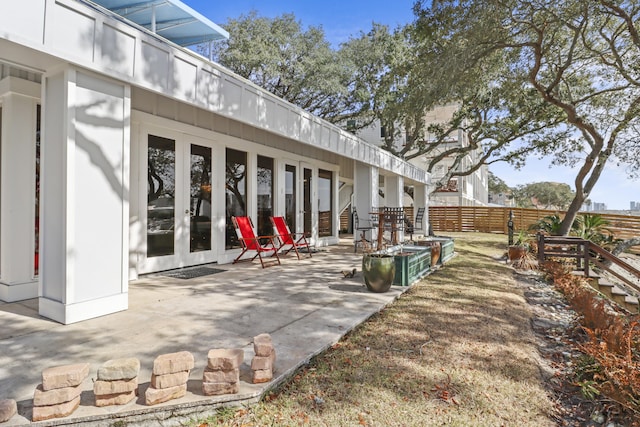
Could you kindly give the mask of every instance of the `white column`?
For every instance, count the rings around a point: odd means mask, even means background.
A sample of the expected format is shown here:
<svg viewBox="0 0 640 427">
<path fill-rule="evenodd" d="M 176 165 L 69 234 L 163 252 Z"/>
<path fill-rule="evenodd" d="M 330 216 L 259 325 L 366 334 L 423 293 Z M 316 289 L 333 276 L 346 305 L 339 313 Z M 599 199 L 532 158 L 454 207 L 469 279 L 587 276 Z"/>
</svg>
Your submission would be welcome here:
<svg viewBox="0 0 640 427">
<path fill-rule="evenodd" d="M 396 175 L 392 176 L 385 176 L 385 202 L 387 207 L 403 207 L 404 183 L 404 178 L 401 176 Z M 404 238 L 404 232 L 400 231 L 397 236 L 398 242 L 403 242 Z"/>
<path fill-rule="evenodd" d="M 386 206 L 391 207 L 403 207 L 404 181 L 403 176 L 386 176 L 385 179 L 385 198 Z"/>
<path fill-rule="evenodd" d="M 377 209 L 378 205 L 379 191 L 378 193 L 379 172 L 378 168 L 373 166 L 361 163 L 356 161 L 354 175 L 354 206 L 360 218 L 367 220 L 370 218 L 370 213 Z M 377 237 L 377 230 L 373 230 L 371 238 L 375 240 Z M 356 239 L 356 232 L 354 229 L 354 242 Z"/>
<path fill-rule="evenodd" d="M 130 88 L 125 85 L 71 68 L 43 76 L 43 99 L 41 159 L 41 254 L 39 311 L 41 315 L 66 324 L 100 316 L 127 309 L 128 305 L 129 187 L 130 129 Z"/>
<path fill-rule="evenodd" d="M 424 207 L 425 211 L 422 223 L 422 229 L 425 236 L 428 235 L 429 222 L 428 215 L 428 186 L 423 184 L 415 184 L 414 187 L 414 212 L 417 212 L 418 208 Z M 421 227 L 416 224 L 416 227 Z"/>
<path fill-rule="evenodd" d="M 0 92 L 2 99 L 2 126 L 0 164 L 0 208 L 0 300 L 10 302 L 38 297 L 38 283 L 34 273 L 35 231 L 35 176 L 37 105 L 40 94 L 40 84 L 11 77 L 0 81 Z"/>
</svg>

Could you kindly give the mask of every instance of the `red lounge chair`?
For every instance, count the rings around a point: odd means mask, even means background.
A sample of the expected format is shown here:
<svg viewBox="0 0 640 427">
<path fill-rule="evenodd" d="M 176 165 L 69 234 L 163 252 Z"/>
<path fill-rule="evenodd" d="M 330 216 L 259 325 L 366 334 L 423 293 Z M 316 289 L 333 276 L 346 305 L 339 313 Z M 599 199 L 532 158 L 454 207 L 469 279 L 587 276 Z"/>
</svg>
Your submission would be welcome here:
<svg viewBox="0 0 640 427">
<path fill-rule="evenodd" d="M 310 257 L 312 257 L 310 245 L 303 233 L 292 233 L 287 224 L 284 217 L 269 217 L 273 226 L 275 234 L 279 243 L 278 251 L 284 248 L 283 255 L 285 255 L 293 249 L 300 260 L 299 248 L 305 248 Z"/>
<path fill-rule="evenodd" d="M 248 258 L 242 261 L 253 261 L 257 256 L 259 259 L 263 268 L 271 265 L 280 264 L 280 260 L 278 254 L 278 249 L 275 244 L 274 240 L 274 236 L 256 236 L 253 224 L 249 217 L 231 217 L 238 239 L 241 243 L 243 250 L 241 254 L 233 261 L 234 264 L 242 260 L 241 257 L 247 252 L 254 251 L 257 253 L 250 259 Z M 265 261 L 262 254 L 271 254 L 270 257 L 275 257 L 275 259 Z"/>
</svg>

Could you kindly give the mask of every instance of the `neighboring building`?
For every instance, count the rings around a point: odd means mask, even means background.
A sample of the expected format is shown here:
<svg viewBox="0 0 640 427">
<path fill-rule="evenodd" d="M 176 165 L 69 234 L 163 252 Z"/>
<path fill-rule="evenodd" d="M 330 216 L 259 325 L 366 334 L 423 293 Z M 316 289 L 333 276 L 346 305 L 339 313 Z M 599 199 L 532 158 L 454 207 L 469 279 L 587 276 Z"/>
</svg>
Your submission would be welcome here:
<svg viewBox="0 0 640 427">
<path fill-rule="evenodd" d="M 592 211 L 597 212 L 601 211 L 605 211 L 607 210 L 607 206 L 605 203 L 597 202 L 593 202 L 592 205 Z"/>
<path fill-rule="evenodd" d="M 251 216 L 259 231 L 270 230 L 268 216 L 285 216 L 293 231 L 310 233 L 314 246 L 336 244 L 339 239 L 339 211 L 346 200 L 363 213 L 379 205 L 379 180 L 384 179 L 386 202 L 391 206 L 402 205 L 404 185 L 414 186 L 416 207 L 427 206 L 428 173 L 285 101 L 184 47 L 227 35 L 225 31 L 176 0 L 138 2 L 134 9 L 125 0 L 95 0 L 112 8 L 113 12 L 84 0 L 24 0 L 2 10 L 0 26 L 0 300 L 11 301 L 39 298 L 39 314 L 62 323 L 71 323 L 128 308 L 128 283 L 142 274 L 206 263 L 229 263 L 241 252 L 230 219 L 234 214 Z M 183 25 L 166 25 L 173 20 Z"/>
<path fill-rule="evenodd" d="M 442 160 L 435 168 L 431 175 L 429 204 L 435 206 L 485 206 L 489 203 L 488 180 L 488 165 L 483 165 L 476 171 L 466 176 L 461 176 L 450 179 L 448 183 L 442 186 L 436 185 L 446 173 L 455 160 L 452 156 Z M 371 125 L 358 131 L 357 135 L 369 142 L 376 145 L 380 146 L 384 143 L 385 129 L 378 120 Z M 426 127 L 433 123 L 443 123 L 449 121 L 456 110 L 458 105 L 451 104 L 443 107 L 436 108 L 426 113 Z M 451 134 L 449 139 L 436 150 L 435 155 L 444 150 L 450 149 L 455 146 L 465 146 L 469 145 L 468 136 L 463 130 L 457 130 Z M 480 149 L 467 154 L 459 166 L 464 170 L 477 163 L 482 154 Z M 430 156 L 417 157 L 409 161 L 424 170 L 428 168 Z M 406 136 L 402 134 L 395 138 L 396 149 L 400 149 L 406 142 Z M 434 140 L 433 136 L 426 134 L 427 140 Z"/>
<path fill-rule="evenodd" d="M 429 204 L 435 206 L 486 206 L 488 202 L 488 177 L 489 171 L 487 165 L 483 165 L 476 171 L 468 175 L 451 178 L 445 185 L 435 186 L 446 174 L 449 168 L 453 165 L 454 157 L 447 157 L 435 166 L 431 178 Z M 429 111 L 426 115 L 426 128 L 431 124 L 448 122 L 457 109 L 457 105 L 451 104 Z M 468 134 L 460 129 L 451 133 L 449 139 L 437 149 L 434 155 L 455 147 L 464 147 L 469 145 Z M 460 165 L 460 170 L 467 170 L 478 162 L 482 154 L 480 148 L 466 155 Z M 428 163 L 429 158 L 417 158 L 410 161 L 425 170 Z M 436 138 L 426 133 L 426 141 L 432 141 Z"/>
<path fill-rule="evenodd" d="M 630 204 L 630 210 L 633 211 L 640 211 L 640 202 L 631 201 Z"/>
</svg>

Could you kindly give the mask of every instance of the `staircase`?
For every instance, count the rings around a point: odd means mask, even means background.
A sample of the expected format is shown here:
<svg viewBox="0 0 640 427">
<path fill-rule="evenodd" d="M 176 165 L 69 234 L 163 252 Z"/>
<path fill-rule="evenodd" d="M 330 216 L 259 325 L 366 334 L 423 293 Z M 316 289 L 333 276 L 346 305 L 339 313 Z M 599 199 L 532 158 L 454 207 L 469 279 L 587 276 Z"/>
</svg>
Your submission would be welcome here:
<svg viewBox="0 0 640 427">
<path fill-rule="evenodd" d="M 540 233 L 537 238 L 538 248 L 538 259 L 540 263 L 551 257 L 562 258 L 570 258 L 575 259 L 576 269 L 573 274 L 586 278 L 591 286 L 605 296 L 630 312 L 635 314 L 640 312 L 640 303 L 639 299 L 640 293 L 640 271 L 596 244 L 587 240 L 573 237 L 557 236 L 546 236 Z M 593 267 L 597 268 L 602 274 L 593 274 Z M 614 277 L 615 283 L 602 276 L 606 275 L 610 277 Z"/>
<path fill-rule="evenodd" d="M 629 294 L 626 290 L 596 274 L 591 273 L 587 279 L 590 286 L 605 296 L 630 312 L 634 314 L 640 312 L 640 302 L 638 297 Z M 584 273 L 581 271 L 574 271 L 573 274 L 584 278 Z"/>
<path fill-rule="evenodd" d="M 351 214 L 351 209 L 353 194 L 353 185 L 341 182 L 339 189 L 339 193 L 338 202 L 339 203 L 338 210 L 340 214 L 340 224 L 339 231 L 342 232 L 345 230 L 348 232 L 351 232 L 351 222 L 350 218 Z"/>
</svg>

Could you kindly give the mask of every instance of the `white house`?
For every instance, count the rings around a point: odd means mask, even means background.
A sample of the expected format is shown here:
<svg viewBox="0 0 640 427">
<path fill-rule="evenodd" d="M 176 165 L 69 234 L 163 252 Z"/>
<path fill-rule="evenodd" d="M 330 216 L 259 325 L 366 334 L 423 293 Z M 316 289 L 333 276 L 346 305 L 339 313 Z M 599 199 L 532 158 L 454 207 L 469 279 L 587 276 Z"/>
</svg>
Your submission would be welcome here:
<svg viewBox="0 0 640 427">
<path fill-rule="evenodd" d="M 182 46 L 227 36 L 225 31 L 178 1 L 68 0 L 23 0 L 3 9 L 0 21 L 0 301 L 39 298 L 39 314 L 65 324 L 128 309 L 128 283 L 141 274 L 206 263 L 230 263 L 239 252 L 230 221 L 230 215 L 249 215 L 260 230 L 267 229 L 269 215 L 283 215 L 295 230 L 310 232 L 316 245 L 330 245 L 338 242 L 339 208 L 343 199 L 352 199 L 356 208 L 363 213 L 378 205 L 378 181 L 384 176 L 387 206 L 401 206 L 403 185 L 414 186 L 415 206 L 426 206 L 428 176 L 424 171 L 280 99 Z"/>
</svg>

